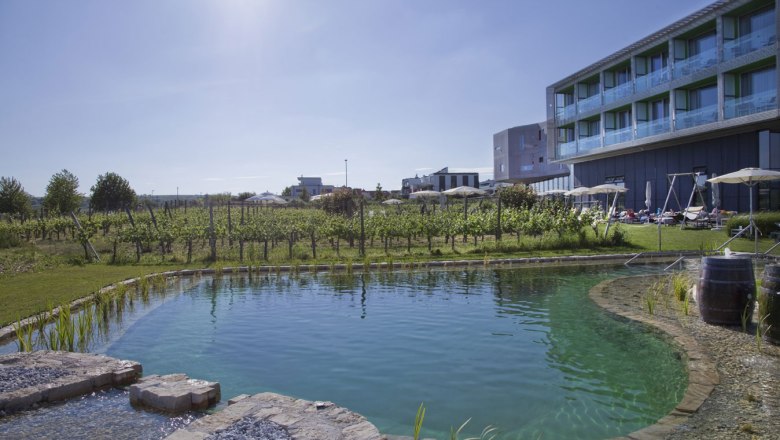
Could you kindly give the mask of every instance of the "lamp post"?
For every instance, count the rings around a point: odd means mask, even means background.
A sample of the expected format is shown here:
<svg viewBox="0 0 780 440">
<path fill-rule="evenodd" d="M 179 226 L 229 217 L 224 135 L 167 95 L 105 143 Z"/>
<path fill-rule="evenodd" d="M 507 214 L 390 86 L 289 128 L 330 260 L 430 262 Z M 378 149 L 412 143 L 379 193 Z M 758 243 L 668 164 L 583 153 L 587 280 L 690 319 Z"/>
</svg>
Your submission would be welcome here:
<svg viewBox="0 0 780 440">
<path fill-rule="evenodd" d="M 346 159 L 344 160 L 345 164 L 345 187 L 348 187 L 348 160 Z"/>
</svg>

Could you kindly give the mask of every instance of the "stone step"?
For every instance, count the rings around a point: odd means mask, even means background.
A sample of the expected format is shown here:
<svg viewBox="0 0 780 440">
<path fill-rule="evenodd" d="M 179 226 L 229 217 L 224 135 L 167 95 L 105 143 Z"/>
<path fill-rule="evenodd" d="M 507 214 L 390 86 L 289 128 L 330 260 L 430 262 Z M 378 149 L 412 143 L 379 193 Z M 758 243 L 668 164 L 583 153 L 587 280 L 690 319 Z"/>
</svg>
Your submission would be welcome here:
<svg viewBox="0 0 780 440">
<path fill-rule="evenodd" d="M 130 401 L 132 405 L 145 406 L 171 413 L 180 413 L 192 410 L 202 410 L 214 405 L 219 402 L 221 395 L 219 383 L 195 379 L 191 379 L 184 374 L 171 374 L 162 376 L 158 375 L 152 375 L 144 377 L 130 387 Z"/>
</svg>

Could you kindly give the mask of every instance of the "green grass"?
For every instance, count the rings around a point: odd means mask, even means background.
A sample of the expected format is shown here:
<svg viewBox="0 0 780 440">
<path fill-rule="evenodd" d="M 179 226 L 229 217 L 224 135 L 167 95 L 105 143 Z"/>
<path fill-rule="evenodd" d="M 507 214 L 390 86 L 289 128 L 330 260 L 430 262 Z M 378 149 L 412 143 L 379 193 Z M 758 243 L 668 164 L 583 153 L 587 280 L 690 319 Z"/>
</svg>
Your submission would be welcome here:
<svg viewBox="0 0 780 440">
<path fill-rule="evenodd" d="M 619 246 L 605 246 L 596 241 L 592 230 L 587 231 L 588 239 L 583 248 L 576 238 L 558 240 L 554 237 L 522 237 L 519 241 L 513 236 L 505 235 L 502 241 L 496 242 L 492 236 L 486 236 L 475 245 L 471 239 L 465 244 L 459 238 L 454 249 L 442 239 L 435 240 L 433 254 L 428 251 L 425 237 L 418 238 L 408 252 L 405 238 L 394 241 L 387 254 L 378 239 L 373 248 L 369 247 L 365 258 L 358 255 L 357 243 L 353 249 L 342 242 L 339 255 L 325 243 L 318 245 L 317 260 L 312 258 L 307 243 L 295 244 L 293 261 L 288 260 L 286 243 L 282 243 L 270 252 L 268 262 L 257 258 L 238 261 L 237 244 L 231 249 L 220 246 L 218 262 L 212 263 L 206 262 L 203 247 L 191 265 L 185 264 L 181 249 L 163 259 L 158 253 L 145 254 L 140 264 L 107 265 L 109 251 L 107 245 L 97 240 L 96 246 L 103 257 L 104 263 L 84 263 L 82 247 L 72 242 L 48 240 L 0 251 L 0 325 L 7 325 L 16 320 L 47 310 L 49 304 L 59 305 L 92 294 L 100 288 L 122 280 L 156 272 L 182 268 L 221 267 L 242 265 L 269 266 L 364 262 L 377 263 L 418 263 L 431 260 L 455 260 L 470 259 L 482 262 L 504 258 L 513 258 L 651 252 L 658 251 L 658 228 L 654 225 L 622 225 L 612 226 L 611 231 L 619 229 L 625 234 L 627 243 Z M 663 226 L 661 232 L 663 251 L 712 251 L 729 238 L 724 231 L 694 230 Z M 753 252 L 753 240 L 738 238 L 728 245 L 731 250 L 739 252 Z M 134 261 L 134 250 L 128 246 L 121 261 Z M 770 239 L 760 239 L 759 250 L 765 250 L 774 244 Z M 263 255 L 259 244 L 255 243 L 255 255 Z"/>
<path fill-rule="evenodd" d="M 22 317 L 26 317 L 48 309 L 48 304 L 63 304 L 94 293 L 100 288 L 113 283 L 145 274 L 173 269 L 175 266 L 113 266 L 101 264 L 93 264 L 81 266 L 62 266 L 35 273 L 23 273 L 0 279 L 0 302 L 3 306 L 0 310 L 0 325 L 5 326 Z"/>
</svg>

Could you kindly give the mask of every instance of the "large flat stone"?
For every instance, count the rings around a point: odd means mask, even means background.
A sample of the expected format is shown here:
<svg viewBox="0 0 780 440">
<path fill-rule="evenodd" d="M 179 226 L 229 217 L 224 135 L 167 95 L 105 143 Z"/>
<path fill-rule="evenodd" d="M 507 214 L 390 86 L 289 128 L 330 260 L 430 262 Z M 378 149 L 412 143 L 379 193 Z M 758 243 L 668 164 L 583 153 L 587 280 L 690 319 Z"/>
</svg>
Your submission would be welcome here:
<svg viewBox="0 0 780 440">
<path fill-rule="evenodd" d="M 219 402 L 221 396 L 219 383 L 192 379 L 183 374 L 172 374 L 163 376 L 153 375 L 142 378 L 135 384 L 130 387 L 130 400 L 133 405 L 147 406 L 159 410 L 174 413 L 179 413 L 193 410 L 204 409 L 214 405 Z"/>
<path fill-rule="evenodd" d="M 247 417 L 260 421 L 271 421 L 285 428 L 293 439 L 308 440 L 379 440 L 384 438 L 373 424 L 360 415 L 329 402 L 313 402 L 272 393 L 262 393 L 251 396 L 235 399 L 235 403 L 217 413 L 200 419 L 168 436 L 168 440 L 192 440 L 205 438 L 212 434 L 225 429 Z"/>
<path fill-rule="evenodd" d="M 0 411 L 11 412 L 27 409 L 37 404 L 68 399 L 113 386 L 119 386 L 134 382 L 142 373 L 142 366 L 137 362 L 121 360 L 96 354 L 47 351 L 37 351 L 33 352 L 0 355 L 0 368 L 21 368 L 35 376 L 37 371 L 57 371 L 59 376 L 40 383 L 15 383 L 12 390 L 0 393 Z M 4 388 L 10 388 L 10 383 Z"/>
</svg>

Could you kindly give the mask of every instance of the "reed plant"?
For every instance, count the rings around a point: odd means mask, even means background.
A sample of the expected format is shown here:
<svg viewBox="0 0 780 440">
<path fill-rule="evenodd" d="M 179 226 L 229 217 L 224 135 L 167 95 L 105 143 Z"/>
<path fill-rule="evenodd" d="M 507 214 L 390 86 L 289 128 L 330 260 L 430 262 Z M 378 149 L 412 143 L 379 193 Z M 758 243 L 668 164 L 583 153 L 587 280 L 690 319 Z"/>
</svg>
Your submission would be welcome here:
<svg viewBox="0 0 780 440">
<path fill-rule="evenodd" d="M 422 427 L 425 415 L 426 410 L 423 403 L 421 403 L 417 411 L 414 424 L 413 433 L 413 440 L 419 440 Z"/>
<path fill-rule="evenodd" d="M 19 352 L 30 352 L 34 349 L 33 340 L 33 335 L 37 330 L 35 325 L 30 321 L 26 324 L 22 324 L 22 321 L 20 317 L 13 325 L 16 336 L 17 347 Z"/>
<path fill-rule="evenodd" d="M 682 272 L 677 272 L 671 276 L 671 285 L 674 295 L 678 301 L 684 301 L 687 297 L 687 293 L 691 286 L 691 283 L 688 275 Z"/>
<path fill-rule="evenodd" d="M 643 299 L 645 306 L 647 310 L 650 315 L 654 315 L 655 310 L 658 299 L 658 296 L 662 295 L 665 289 L 665 284 L 664 280 L 658 280 L 651 285 L 644 294 Z"/>
<path fill-rule="evenodd" d="M 741 325 L 743 332 L 748 333 L 748 327 L 751 322 L 752 318 L 751 302 L 749 300 L 743 309 L 740 317 L 741 321 Z M 758 329 L 757 332 L 758 334 Z"/>
<path fill-rule="evenodd" d="M 681 310 L 684 316 L 688 316 L 690 312 L 690 299 L 691 295 L 687 293 L 686 293 L 684 298 L 681 304 Z"/>
</svg>

